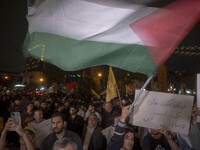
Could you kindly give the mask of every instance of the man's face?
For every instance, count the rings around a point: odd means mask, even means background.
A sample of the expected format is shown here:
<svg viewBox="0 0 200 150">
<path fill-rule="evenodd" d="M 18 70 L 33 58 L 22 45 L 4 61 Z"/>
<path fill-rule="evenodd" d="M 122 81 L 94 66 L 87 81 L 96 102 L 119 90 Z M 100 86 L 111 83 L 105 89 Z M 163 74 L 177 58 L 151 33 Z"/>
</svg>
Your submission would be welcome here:
<svg viewBox="0 0 200 150">
<path fill-rule="evenodd" d="M 52 118 L 51 122 L 53 131 L 55 134 L 59 134 L 64 130 L 65 126 L 64 122 L 60 116 L 56 116 Z"/>
<path fill-rule="evenodd" d="M 62 112 L 64 108 L 62 107 L 64 106 L 61 106 L 58 108 L 57 109 L 58 112 Z"/>
<path fill-rule="evenodd" d="M 34 105 L 33 104 L 29 104 L 27 107 L 27 111 L 32 111 L 34 107 Z"/>
<path fill-rule="evenodd" d="M 37 112 L 36 110 L 34 114 L 34 118 L 37 122 L 41 122 L 43 119 L 43 112 L 39 110 Z"/>
<path fill-rule="evenodd" d="M 160 129 L 149 129 L 151 130 L 151 134 L 156 135 L 160 134 Z"/>
<path fill-rule="evenodd" d="M 116 117 L 113 118 L 114 126 L 116 126 L 120 118 L 120 116 Z"/>
<path fill-rule="evenodd" d="M 47 103 L 46 102 L 42 102 L 44 103 L 41 103 L 41 107 L 44 109 L 48 108 L 47 107 Z"/>
<path fill-rule="evenodd" d="M 161 135 L 160 129 L 150 129 L 152 137 L 156 139 L 160 139 L 162 134 Z"/>
<path fill-rule="evenodd" d="M 110 103 L 105 103 L 105 108 L 104 106 L 105 111 L 110 112 L 112 111 L 112 104 Z"/>
<path fill-rule="evenodd" d="M 64 105 L 66 109 L 69 105 L 69 102 L 65 102 Z"/>
<path fill-rule="evenodd" d="M 91 105 L 89 105 L 88 110 L 90 112 L 94 112 L 94 107 Z"/>
<path fill-rule="evenodd" d="M 132 149 L 134 145 L 134 134 L 131 132 L 127 132 L 124 137 L 123 146 L 124 150 L 132 150 Z"/>
<path fill-rule="evenodd" d="M 33 101 L 36 101 L 38 99 L 35 97 L 33 97 Z"/>
<path fill-rule="evenodd" d="M 69 144 L 65 147 L 63 148 L 59 148 L 56 150 L 75 150 L 73 146 Z"/>
<path fill-rule="evenodd" d="M 72 107 L 70 109 L 70 113 L 71 115 L 75 115 L 76 113 L 76 109 Z"/>
<path fill-rule="evenodd" d="M 92 128 L 96 126 L 98 121 L 96 116 L 94 115 L 90 115 L 88 119 L 88 125 L 91 129 Z"/>
</svg>

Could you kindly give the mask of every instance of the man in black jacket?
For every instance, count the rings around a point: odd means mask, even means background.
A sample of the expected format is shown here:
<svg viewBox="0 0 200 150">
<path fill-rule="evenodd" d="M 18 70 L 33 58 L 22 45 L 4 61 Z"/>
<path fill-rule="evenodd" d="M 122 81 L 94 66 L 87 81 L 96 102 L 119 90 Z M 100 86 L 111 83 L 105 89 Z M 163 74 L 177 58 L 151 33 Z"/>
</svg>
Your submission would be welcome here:
<svg viewBox="0 0 200 150">
<path fill-rule="evenodd" d="M 101 125 L 102 128 L 104 129 L 112 125 L 113 124 L 112 111 L 112 104 L 110 102 L 106 102 L 104 105 L 104 109 L 102 113 L 103 115 Z"/>
<path fill-rule="evenodd" d="M 66 137 L 70 139 L 76 143 L 77 145 L 77 150 L 82 150 L 82 145 L 80 137 L 75 133 L 70 131 L 66 130 L 66 122 L 64 121 L 65 117 L 64 114 L 60 113 L 61 112 L 58 112 L 54 113 L 51 117 L 51 121 L 53 132 L 53 133 L 47 136 L 42 143 L 41 148 L 41 150 L 52 150 L 54 143 L 59 139 L 63 139 L 61 138 Z"/>
<path fill-rule="evenodd" d="M 98 120 L 96 114 L 90 114 L 89 118 L 88 119 L 88 126 L 84 128 L 82 136 L 83 148 L 83 150 L 105 150 L 106 148 L 107 142 L 106 144 L 106 139 L 101 132 L 102 130 L 102 128 L 97 125 Z"/>
<path fill-rule="evenodd" d="M 67 119 L 67 129 L 76 133 L 81 137 L 81 136 L 83 129 L 84 125 L 83 118 L 81 116 L 77 115 L 77 111 L 74 105 L 71 105 L 69 110 L 70 114 L 69 118 L 68 116 Z"/>
</svg>

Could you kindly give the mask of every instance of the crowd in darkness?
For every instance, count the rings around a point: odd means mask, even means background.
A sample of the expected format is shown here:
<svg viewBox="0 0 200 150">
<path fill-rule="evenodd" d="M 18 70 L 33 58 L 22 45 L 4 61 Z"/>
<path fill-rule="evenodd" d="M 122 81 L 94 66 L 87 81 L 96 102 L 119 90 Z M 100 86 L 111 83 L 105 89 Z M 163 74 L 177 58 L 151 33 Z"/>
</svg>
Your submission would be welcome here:
<svg viewBox="0 0 200 150">
<path fill-rule="evenodd" d="M 200 116 L 200 110 L 195 104 L 192 111 L 190 131 L 189 136 L 179 134 L 170 132 L 163 126 L 159 129 L 148 129 L 134 126 L 128 122 L 131 112 L 129 109 L 133 99 L 123 100 L 123 103 L 117 99 L 115 99 L 110 102 L 105 102 L 105 98 L 98 99 L 84 95 L 77 95 L 51 94 L 36 95 L 23 92 L 15 95 L 11 94 L 0 94 L 0 131 L 1 135 L 0 142 L 0 150 L 18 150 L 16 149 L 25 150 L 180 150 L 200 150 L 200 125 L 197 121 L 197 116 Z M 13 112 L 20 112 L 20 124 L 16 123 L 14 119 L 9 115 Z"/>
</svg>

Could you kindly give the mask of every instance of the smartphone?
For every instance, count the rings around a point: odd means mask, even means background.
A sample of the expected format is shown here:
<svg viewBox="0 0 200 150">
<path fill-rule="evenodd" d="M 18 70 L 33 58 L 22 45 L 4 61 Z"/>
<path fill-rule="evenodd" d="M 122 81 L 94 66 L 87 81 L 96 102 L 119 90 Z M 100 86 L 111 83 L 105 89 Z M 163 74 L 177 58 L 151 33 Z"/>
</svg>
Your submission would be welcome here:
<svg viewBox="0 0 200 150">
<path fill-rule="evenodd" d="M 20 112 L 11 112 L 11 118 L 14 120 L 15 124 L 20 125 Z"/>
</svg>

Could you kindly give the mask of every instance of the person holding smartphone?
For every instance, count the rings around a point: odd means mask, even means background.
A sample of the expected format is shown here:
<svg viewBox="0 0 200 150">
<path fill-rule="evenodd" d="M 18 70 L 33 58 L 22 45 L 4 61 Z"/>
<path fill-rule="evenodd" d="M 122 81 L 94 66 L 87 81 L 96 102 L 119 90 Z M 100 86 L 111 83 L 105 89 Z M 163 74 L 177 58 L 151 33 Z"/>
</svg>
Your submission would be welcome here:
<svg viewBox="0 0 200 150">
<path fill-rule="evenodd" d="M 35 141 L 35 132 L 36 132 L 33 128 L 29 127 L 27 127 L 23 129 L 21 126 L 22 125 L 17 125 L 12 118 L 9 118 L 1 134 L 0 141 L 0 150 L 2 150 L 6 149 L 6 144 L 5 146 L 6 140 L 6 136 L 8 131 L 13 131 L 17 132 L 20 137 L 19 141 L 20 145 L 20 150 L 35 150 L 34 144 L 33 144 Z"/>
</svg>

